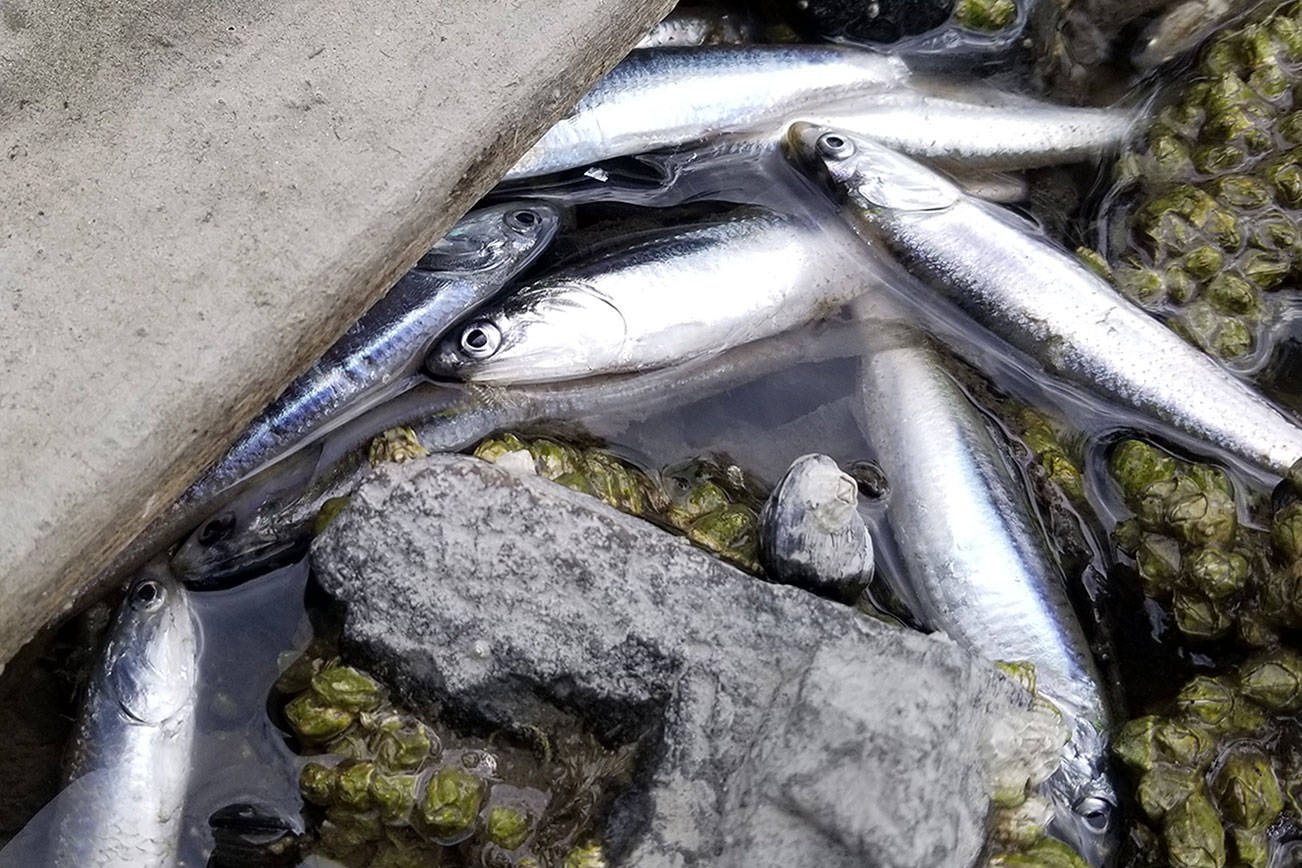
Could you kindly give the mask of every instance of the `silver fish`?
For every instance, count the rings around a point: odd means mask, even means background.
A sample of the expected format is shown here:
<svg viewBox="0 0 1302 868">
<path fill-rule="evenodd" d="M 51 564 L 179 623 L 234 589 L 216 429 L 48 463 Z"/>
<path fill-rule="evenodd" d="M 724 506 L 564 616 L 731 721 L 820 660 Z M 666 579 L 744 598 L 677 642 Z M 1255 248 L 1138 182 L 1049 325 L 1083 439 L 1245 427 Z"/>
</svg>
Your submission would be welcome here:
<svg viewBox="0 0 1302 868">
<path fill-rule="evenodd" d="M 1124 108 L 1087 108 L 1064 106 L 1016 95 L 1001 93 L 985 86 L 929 79 L 915 81 L 911 87 L 875 94 L 853 101 L 803 110 L 800 120 L 860 135 L 950 171 L 1012 170 L 1094 160 L 1121 147 L 1137 116 Z"/>
<path fill-rule="evenodd" d="M 1186 0 L 1165 11 L 1145 27 L 1132 50 L 1132 63 L 1139 69 L 1152 69 L 1196 47 L 1230 20 L 1260 4 L 1260 0 Z"/>
<path fill-rule="evenodd" d="M 469 310 L 498 292 L 508 281 L 530 265 L 557 233 L 563 216 L 556 206 L 540 201 L 516 201 L 491 206 L 469 213 L 334 344 L 253 421 L 227 453 L 191 487 L 190 494 L 220 489 L 243 478 L 289 448 L 305 445 L 315 436 L 401 389 L 405 380 L 418 370 L 425 351 L 443 331 Z"/>
<path fill-rule="evenodd" d="M 426 365 L 433 376 L 494 383 L 544 382 L 660 367 L 719 352 L 827 315 L 861 292 L 869 282 L 842 257 L 829 256 L 813 223 L 763 210 L 744 209 L 712 221 L 648 233 L 635 242 L 619 245 L 576 265 L 548 274 L 475 312 L 467 323 L 449 333 L 433 351 Z"/>
<path fill-rule="evenodd" d="M 881 246 L 952 305 L 1011 348 L 1033 359 L 1048 375 L 1105 400 L 1131 408 L 1197 449 L 1204 441 L 1257 468 L 1282 476 L 1302 455 L 1302 429 L 1265 398 L 1138 308 L 1068 253 L 993 206 L 971 198 L 934 171 L 875 142 L 839 131 L 794 124 L 789 139 L 801 162 L 823 178 L 847 204 L 841 211 L 869 243 Z"/>
<path fill-rule="evenodd" d="M 171 866 L 177 863 L 196 718 L 199 633 L 185 590 L 161 570 L 148 569 L 133 582 L 110 628 L 100 664 L 89 683 L 67 768 L 68 787 L 33 822 L 51 822 L 47 850 L 39 857 L 16 838 L 4 851 L 0 864 L 22 864 L 23 852 L 32 864 L 47 864 L 62 868 Z"/>
<path fill-rule="evenodd" d="M 858 512 L 858 486 L 854 479 L 840 470 L 835 461 L 826 455 L 808 454 L 796 459 L 771 493 L 760 515 L 760 559 L 767 575 L 774 580 L 836 595 L 843 594 L 865 584 L 872 578 L 874 567 L 873 544 L 867 528 Z"/>
<path fill-rule="evenodd" d="M 727 131 L 777 125 L 803 107 L 898 86 L 907 78 L 908 71 L 901 61 L 879 53 L 828 46 L 758 45 L 646 49 L 632 52 L 578 102 L 570 114 L 552 127 L 504 177 L 509 181 L 575 168 L 620 156 L 643 153 Z"/>
<path fill-rule="evenodd" d="M 638 42 L 634 49 L 749 43 L 755 38 L 756 25 L 740 10 L 728 10 L 711 7 L 681 7 L 675 9 Z"/>
<path fill-rule="evenodd" d="M 885 508 L 896 558 L 892 589 L 927 627 L 942 631 L 983 658 L 999 661 L 1029 661 L 1036 666 L 1037 687 L 1073 721 L 1075 732 L 1058 776 L 1050 784 L 1061 831 L 1095 864 L 1101 864 L 1112 839 L 1116 798 L 1106 775 L 1106 748 L 1098 734 L 1109 719 L 1092 653 L 1066 593 L 1063 577 L 1020 485 L 988 424 L 944 368 L 939 354 L 878 293 L 855 304 L 864 320 L 865 351 L 860 372 L 863 424 L 880 466 L 891 483 Z"/>
</svg>

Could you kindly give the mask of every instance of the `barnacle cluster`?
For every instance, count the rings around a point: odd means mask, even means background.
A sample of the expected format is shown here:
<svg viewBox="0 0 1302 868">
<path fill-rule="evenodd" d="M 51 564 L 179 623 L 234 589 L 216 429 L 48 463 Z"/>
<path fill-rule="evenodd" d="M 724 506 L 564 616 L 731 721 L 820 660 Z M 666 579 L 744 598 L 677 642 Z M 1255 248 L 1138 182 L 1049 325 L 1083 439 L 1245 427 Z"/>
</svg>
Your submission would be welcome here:
<svg viewBox="0 0 1302 868">
<path fill-rule="evenodd" d="M 1152 843 L 1147 862 L 1183 868 L 1219 868 L 1224 865 L 1265 868 L 1270 856 L 1268 830 L 1284 813 L 1302 819 L 1298 798 L 1302 793 L 1302 753 L 1285 745 L 1297 742 L 1297 712 L 1302 710 L 1302 657 L 1292 650 L 1277 647 L 1251 656 L 1223 676 L 1198 675 L 1187 683 L 1167 709 L 1129 721 L 1115 736 L 1112 749 L 1134 776 L 1136 800 L 1150 826 L 1143 837 Z"/>
<path fill-rule="evenodd" d="M 1168 98 L 1147 129 L 1118 163 L 1116 193 L 1107 231 L 1109 262 L 1096 261 L 1130 299 L 1164 317 L 1172 327 L 1207 351 L 1224 358 L 1244 357 L 1260 342 L 1274 303 L 1266 295 L 1296 284 L 1299 260 L 1299 208 L 1302 202 L 1302 7 L 1290 2 L 1267 16 L 1219 34 L 1204 47 L 1190 79 Z"/>
<path fill-rule="evenodd" d="M 595 496 L 617 509 L 661 524 L 684 534 L 694 543 L 747 570 L 758 573 L 758 514 L 765 493 L 735 465 L 725 461 L 695 459 L 664 469 L 657 478 L 599 448 L 568 445 L 546 437 L 526 438 L 508 432 L 482 441 L 474 450 L 476 457 L 526 469 L 578 491 Z"/>
<path fill-rule="evenodd" d="M 1221 638 L 1236 628 L 1239 638 L 1253 647 L 1272 643 L 1275 634 L 1260 600 L 1268 584 L 1267 548 L 1263 534 L 1241 524 L 1232 485 L 1223 472 L 1212 465 L 1182 461 L 1138 439 L 1119 442 L 1110 455 L 1109 468 L 1133 517 L 1117 523 L 1113 536 L 1119 550 L 1133 559 L 1146 597 L 1170 602 L 1177 626 L 1185 635 L 1200 639 Z"/>
<path fill-rule="evenodd" d="M 533 742 L 528 748 L 462 739 L 451 729 L 420 717 L 392 703 L 378 681 L 343 663 L 326 643 L 317 643 L 287 669 L 276 685 L 283 698 L 282 715 L 300 753 L 313 757 L 302 768 L 299 783 L 311 823 L 310 849 L 348 866 L 484 865 L 523 868 L 595 868 L 606 864 L 600 845 L 591 840 L 593 821 L 607 791 L 626 775 L 628 755 L 599 748 L 589 737 L 570 732 L 552 737 L 535 728 L 524 727 Z"/>
<path fill-rule="evenodd" d="M 1016 419 L 1019 436 L 1031 453 L 1034 464 L 1047 483 L 1055 486 L 1074 503 L 1084 503 L 1084 488 L 1081 468 L 1062 441 L 1062 437 L 1050 418 L 1030 408 L 1022 408 Z"/>
</svg>

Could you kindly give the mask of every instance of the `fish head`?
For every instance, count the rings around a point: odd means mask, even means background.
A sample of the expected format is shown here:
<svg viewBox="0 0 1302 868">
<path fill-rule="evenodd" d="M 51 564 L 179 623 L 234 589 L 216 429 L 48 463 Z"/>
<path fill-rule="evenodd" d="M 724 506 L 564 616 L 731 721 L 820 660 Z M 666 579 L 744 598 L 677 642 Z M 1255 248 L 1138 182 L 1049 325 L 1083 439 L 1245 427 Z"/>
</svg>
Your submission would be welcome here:
<svg viewBox="0 0 1302 868">
<path fill-rule="evenodd" d="M 1108 865 L 1118 846 L 1120 833 L 1120 814 L 1117 795 L 1111 780 L 1106 748 L 1102 735 L 1088 722 L 1082 720 L 1074 723 L 1071 741 L 1064 748 L 1064 755 L 1060 766 L 1044 785 L 1054 809 L 1050 830 L 1058 837 L 1073 847 L 1087 863 L 1098 868 Z"/>
<path fill-rule="evenodd" d="M 862 209 L 895 212 L 926 212 L 944 210 L 956 203 L 963 195 L 956 185 L 932 169 L 862 135 L 802 122 L 791 125 L 787 133 L 785 146 L 792 161 L 805 172 L 833 190 L 840 197 Z"/>
<path fill-rule="evenodd" d="M 621 353 L 628 329 L 621 311 L 603 294 L 581 281 L 542 281 L 527 286 L 503 300 L 475 312 L 462 325 L 455 327 L 438 343 L 425 364 L 433 377 L 495 383 L 529 383 L 571 379 L 609 370 Z"/>
<path fill-rule="evenodd" d="M 187 591 L 163 569 L 148 568 L 133 580 L 111 626 L 103 661 L 104 686 L 116 701 L 121 714 L 128 723 L 138 725 L 160 725 L 175 717 L 193 703 L 198 664 L 198 633 Z"/>
<path fill-rule="evenodd" d="M 419 270 L 442 273 L 477 273 L 500 270 L 516 273 L 527 267 L 554 239 L 564 221 L 566 212 L 559 205 L 539 200 L 514 200 L 478 209 L 467 214 L 423 255 L 415 267 Z"/>
<path fill-rule="evenodd" d="M 169 562 L 173 573 L 188 586 L 209 589 L 230 587 L 244 580 L 295 562 L 305 554 L 312 535 L 311 521 L 286 525 L 269 520 L 285 505 L 278 501 L 270 501 L 251 515 L 232 509 L 225 509 L 205 521 L 179 546 Z"/>
</svg>

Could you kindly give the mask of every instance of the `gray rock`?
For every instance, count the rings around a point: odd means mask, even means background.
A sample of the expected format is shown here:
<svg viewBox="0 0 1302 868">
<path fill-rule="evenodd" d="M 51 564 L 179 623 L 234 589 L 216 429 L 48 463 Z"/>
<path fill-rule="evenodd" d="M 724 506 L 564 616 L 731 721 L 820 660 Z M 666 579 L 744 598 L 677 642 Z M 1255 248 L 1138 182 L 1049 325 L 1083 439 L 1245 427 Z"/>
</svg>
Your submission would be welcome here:
<svg viewBox="0 0 1302 868">
<path fill-rule="evenodd" d="M 735 570 L 669 533 L 546 480 L 462 456 L 435 456 L 377 470 L 313 547 L 313 564 L 322 586 L 347 606 L 345 639 L 370 667 L 411 700 L 430 702 L 493 725 L 554 720 L 558 709 L 578 716 L 610 739 L 648 739 L 645 767 L 634 791 L 618 799 L 607 821 L 608 844 L 618 864 L 645 866 L 967 866 L 982 848 L 996 733 L 1023 727 L 1030 695 L 947 640 L 897 629 L 795 588 L 765 583 Z"/>
</svg>

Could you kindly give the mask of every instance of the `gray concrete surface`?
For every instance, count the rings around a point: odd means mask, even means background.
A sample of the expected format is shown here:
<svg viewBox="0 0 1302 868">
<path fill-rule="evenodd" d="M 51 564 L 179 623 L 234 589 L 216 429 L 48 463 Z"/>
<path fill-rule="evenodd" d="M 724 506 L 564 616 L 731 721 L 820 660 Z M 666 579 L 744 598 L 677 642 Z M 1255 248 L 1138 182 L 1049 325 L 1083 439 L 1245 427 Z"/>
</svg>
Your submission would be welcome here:
<svg viewBox="0 0 1302 868">
<path fill-rule="evenodd" d="M 631 789 L 618 796 L 602 837 L 618 865 L 658 868 L 698 865 L 923 868 L 970 866 L 981 850 L 994 777 L 1026 781 L 1025 754 L 1052 770 L 1064 734 L 1029 747 L 1022 735 L 1041 730 L 1028 693 L 950 641 L 877 622 L 844 605 L 743 574 L 678 537 L 541 477 L 459 455 L 439 455 L 376 470 L 314 545 L 311 560 L 320 585 L 345 604 L 344 648 L 350 659 L 386 680 L 414 705 L 488 727 L 558 726 L 557 710 L 577 716 L 610 742 L 640 745 L 639 771 Z"/>
<path fill-rule="evenodd" d="M 512 0 L 450 0 L 429 4 L 382 0 L 123 0 L 0 0 L 0 357 L 0 660 L 6 660 L 44 621 L 85 593 L 96 571 L 212 461 L 252 416 L 346 327 L 671 5 L 669 0 L 558 0 L 541 5 Z"/>
</svg>

